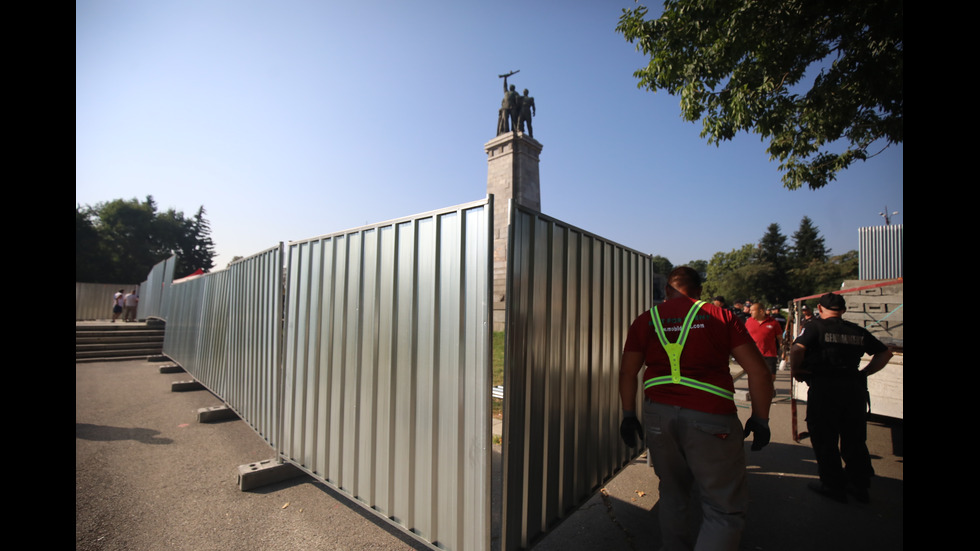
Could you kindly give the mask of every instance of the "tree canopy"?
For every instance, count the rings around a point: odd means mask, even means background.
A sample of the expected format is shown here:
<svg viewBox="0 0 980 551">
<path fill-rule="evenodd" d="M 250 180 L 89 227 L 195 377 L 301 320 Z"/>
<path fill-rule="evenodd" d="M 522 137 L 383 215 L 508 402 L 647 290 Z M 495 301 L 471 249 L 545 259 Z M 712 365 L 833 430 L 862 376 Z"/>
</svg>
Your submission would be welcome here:
<svg viewBox="0 0 980 551">
<path fill-rule="evenodd" d="M 806 215 L 801 221 L 800 229 L 792 235 L 793 244 L 789 245 L 778 224 L 770 224 L 758 244 L 746 244 L 727 253 L 717 252 L 708 263 L 703 295 L 708 297 L 720 295 L 732 302 L 748 299 L 774 305 L 785 305 L 794 298 L 838 289 L 844 280 L 858 277 L 858 253 L 854 251 L 830 258 L 818 229 Z"/>
<path fill-rule="evenodd" d="M 200 268 L 207 272 L 213 267 L 214 245 L 210 236 L 210 227 L 202 205 L 193 217 L 187 218 L 183 212 L 172 209 L 160 213 L 151 195 L 143 201 L 118 199 L 89 206 L 76 205 L 76 281 L 92 283 L 139 283 L 145 279 L 152 266 L 174 254 L 178 256 L 174 277 L 183 277 Z"/>
<path fill-rule="evenodd" d="M 819 235 L 819 231 L 808 216 L 804 216 L 801 221 L 799 229 L 793 235 L 794 244 L 791 251 L 790 256 L 793 263 L 799 263 L 806 264 L 813 260 L 824 261 L 829 257 L 824 238 Z"/>
<path fill-rule="evenodd" d="M 667 258 L 660 255 L 656 255 L 652 257 L 652 266 L 654 273 L 666 276 L 670 273 L 673 267 L 672 263 Z"/>
<path fill-rule="evenodd" d="M 689 121 L 703 120 L 702 136 L 715 145 L 732 138 L 740 131 L 753 131 L 769 142 L 770 159 L 778 160 L 785 188 L 822 188 L 855 161 L 869 159 L 890 145 L 903 143 L 903 0 L 869 0 L 858 2 L 823 0 L 666 0 L 661 17 L 647 21 L 648 8 L 641 6 L 623 12 L 616 30 L 651 60 L 647 66 L 635 71 L 639 87 L 680 96 L 681 117 Z"/>
<path fill-rule="evenodd" d="M 757 271 L 756 275 L 757 285 L 761 290 L 751 296 L 755 299 L 761 299 L 770 304 L 786 304 L 791 298 L 793 293 L 787 277 L 789 247 L 786 243 L 787 239 L 781 232 L 780 225 L 773 223 L 768 226 L 767 231 L 760 240 L 755 252 L 753 265 Z"/>
<path fill-rule="evenodd" d="M 703 297 L 724 296 L 730 302 L 739 301 L 747 299 L 762 300 L 766 290 L 765 283 L 773 274 L 773 269 L 769 264 L 754 262 L 756 248 L 753 244 L 746 244 L 727 253 L 717 252 L 709 262 L 704 289 Z"/>
</svg>

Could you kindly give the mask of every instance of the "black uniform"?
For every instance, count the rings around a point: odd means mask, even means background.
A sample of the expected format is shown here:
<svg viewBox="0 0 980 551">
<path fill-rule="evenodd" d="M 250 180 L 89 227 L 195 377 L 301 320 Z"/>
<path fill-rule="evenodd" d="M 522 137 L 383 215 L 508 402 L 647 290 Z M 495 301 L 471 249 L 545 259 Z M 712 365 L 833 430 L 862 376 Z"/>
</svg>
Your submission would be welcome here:
<svg viewBox="0 0 980 551">
<path fill-rule="evenodd" d="M 807 425 L 818 465 L 819 478 L 829 488 L 842 491 L 848 482 L 859 488 L 868 488 L 873 469 L 866 443 L 868 402 L 867 377 L 859 371 L 860 360 L 864 353 L 874 355 L 887 350 L 886 346 L 860 326 L 837 317 L 814 319 L 807 323 L 803 333 L 793 342 L 805 347 L 804 369 L 813 372 L 805 378 L 809 386 L 807 401 Z M 840 466 L 842 458 L 846 467 Z"/>
</svg>

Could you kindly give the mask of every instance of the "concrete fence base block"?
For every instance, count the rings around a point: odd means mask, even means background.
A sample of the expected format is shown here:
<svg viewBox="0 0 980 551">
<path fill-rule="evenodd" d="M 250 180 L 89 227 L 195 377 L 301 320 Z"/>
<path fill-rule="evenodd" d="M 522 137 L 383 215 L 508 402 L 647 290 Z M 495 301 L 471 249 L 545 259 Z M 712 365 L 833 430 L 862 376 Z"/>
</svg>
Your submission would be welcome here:
<svg viewBox="0 0 980 551">
<path fill-rule="evenodd" d="M 303 471 L 289 463 L 278 463 L 274 458 L 254 463 L 238 466 L 238 483 L 241 491 L 247 491 L 293 478 L 305 475 Z"/>
<path fill-rule="evenodd" d="M 172 392 L 181 392 L 190 391 L 203 390 L 206 388 L 198 382 L 193 380 L 188 381 L 174 381 L 172 384 Z"/>
<path fill-rule="evenodd" d="M 147 357 L 147 362 L 170 362 L 171 360 L 170 358 L 164 355 L 153 355 Z"/>
<path fill-rule="evenodd" d="M 182 367 L 176 364 L 172 363 L 167 363 L 169 364 L 164 364 L 159 366 L 159 373 L 164 374 L 175 373 L 184 371 Z"/>
<path fill-rule="evenodd" d="M 232 409 L 227 406 L 215 406 L 211 407 L 197 409 L 199 423 L 209 423 L 232 419 L 237 419 L 237 415 Z"/>
</svg>

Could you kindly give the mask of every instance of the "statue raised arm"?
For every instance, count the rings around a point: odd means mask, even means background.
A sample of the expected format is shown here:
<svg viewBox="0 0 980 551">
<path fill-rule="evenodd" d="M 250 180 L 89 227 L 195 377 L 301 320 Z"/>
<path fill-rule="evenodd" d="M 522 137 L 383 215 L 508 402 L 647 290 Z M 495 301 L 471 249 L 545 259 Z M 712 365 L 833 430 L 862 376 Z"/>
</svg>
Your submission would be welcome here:
<svg viewBox="0 0 980 551">
<path fill-rule="evenodd" d="M 519 115 L 520 103 L 520 98 L 515 89 L 514 84 L 508 87 L 507 78 L 519 72 L 518 70 L 503 74 L 497 76 L 503 79 L 503 85 L 504 95 L 498 115 L 498 120 L 497 135 L 517 129 L 517 120 Z"/>
</svg>

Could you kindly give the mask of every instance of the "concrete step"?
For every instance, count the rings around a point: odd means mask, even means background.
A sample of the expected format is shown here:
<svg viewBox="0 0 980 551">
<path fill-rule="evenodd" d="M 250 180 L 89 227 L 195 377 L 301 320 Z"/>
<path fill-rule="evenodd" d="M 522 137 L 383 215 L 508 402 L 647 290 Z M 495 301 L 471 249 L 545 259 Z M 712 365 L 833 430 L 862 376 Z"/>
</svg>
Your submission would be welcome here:
<svg viewBox="0 0 980 551">
<path fill-rule="evenodd" d="M 130 359 L 141 359 L 162 354 L 164 331 L 157 323 L 150 326 L 144 323 L 89 323 L 81 324 L 76 321 L 76 362 L 108 361 Z"/>
<path fill-rule="evenodd" d="M 127 356 L 97 357 L 90 357 L 76 358 L 76 364 L 106 362 L 127 361 L 131 361 L 135 360 L 138 361 L 147 359 L 148 355 L 144 354 L 139 355 Z"/>
<path fill-rule="evenodd" d="M 107 358 L 127 356 L 130 357 L 146 357 L 160 354 L 162 351 L 162 347 L 147 347 L 140 347 L 121 349 L 115 349 L 109 348 L 85 350 L 76 350 L 76 360 L 84 358 L 102 357 Z"/>
<path fill-rule="evenodd" d="M 130 334 L 108 335 L 95 337 L 87 336 L 75 335 L 75 344 L 107 344 L 133 342 L 163 342 L 163 334 L 151 334 L 149 333 L 145 335 L 135 334 Z"/>
<path fill-rule="evenodd" d="M 164 331 L 160 330 L 142 330 L 140 331 L 119 331 L 97 332 L 92 331 L 80 332 L 76 332 L 76 342 L 82 340 L 91 341 L 100 340 L 123 339 L 142 339 L 155 338 L 164 339 Z"/>
<path fill-rule="evenodd" d="M 94 352 L 122 352 L 149 349 L 147 350 L 157 350 L 156 354 L 161 354 L 163 347 L 163 341 L 133 341 L 135 342 L 123 343 L 80 344 L 76 344 L 76 357 L 81 354 L 90 354 Z"/>
</svg>

